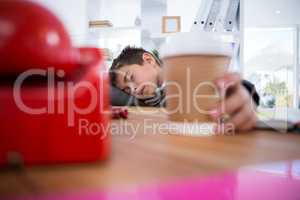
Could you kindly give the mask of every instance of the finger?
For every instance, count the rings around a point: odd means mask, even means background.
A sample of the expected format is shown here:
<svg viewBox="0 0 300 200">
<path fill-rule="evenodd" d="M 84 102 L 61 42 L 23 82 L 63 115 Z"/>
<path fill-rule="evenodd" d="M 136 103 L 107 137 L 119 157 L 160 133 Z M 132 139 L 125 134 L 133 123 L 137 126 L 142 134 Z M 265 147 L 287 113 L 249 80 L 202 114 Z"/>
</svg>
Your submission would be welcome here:
<svg viewBox="0 0 300 200">
<path fill-rule="evenodd" d="M 237 82 L 241 80 L 240 75 L 237 73 L 225 73 L 224 75 L 219 77 L 216 79 L 216 83 L 220 82 L 218 81 L 229 82 Z"/>
<path fill-rule="evenodd" d="M 215 135 L 234 135 L 235 133 L 235 126 L 231 123 L 220 123 L 215 127 L 214 131 Z"/>
<path fill-rule="evenodd" d="M 250 113 L 250 116 L 248 116 L 245 112 L 243 116 L 244 117 L 237 115 L 233 118 L 224 124 L 223 123 L 219 123 L 215 128 L 215 134 L 218 135 L 233 135 L 235 134 L 235 130 L 240 131 L 246 131 L 250 130 L 255 127 L 257 120 L 257 116 L 255 112 L 254 113 Z"/>
<path fill-rule="evenodd" d="M 255 127 L 255 126 L 257 122 L 257 117 L 255 113 L 254 117 L 253 115 L 251 119 L 250 119 L 239 128 L 240 131 L 246 131 L 250 130 Z"/>
<path fill-rule="evenodd" d="M 222 83 L 223 82 L 219 83 L 218 82 L 219 86 L 218 85 L 219 90 L 221 99 L 224 99 L 229 97 L 233 94 L 235 94 L 241 84 L 240 84 L 241 82 L 239 78 L 239 77 L 235 76 L 237 77 L 230 79 L 227 83 L 226 81 Z"/>
<path fill-rule="evenodd" d="M 217 108 L 210 111 L 210 114 L 212 118 L 216 120 L 222 116 L 222 115 L 227 114 L 231 115 L 238 111 L 240 109 L 246 104 L 248 104 L 248 102 L 250 98 L 249 94 L 241 87 L 239 87 L 235 92 L 235 93 L 226 99 L 220 102 L 220 103 Z"/>
<path fill-rule="evenodd" d="M 242 127 L 253 117 L 254 113 L 252 112 L 252 108 L 249 106 L 243 106 L 240 110 L 231 117 L 228 122 L 234 124 L 234 125 L 236 129 L 240 129 Z"/>
<path fill-rule="evenodd" d="M 239 86 L 235 92 L 235 93 L 230 96 L 223 101 L 222 101 L 220 106 L 222 106 L 218 108 L 224 111 L 222 112 L 231 115 L 233 114 L 242 108 L 243 106 L 251 104 L 250 100 L 251 98 L 250 96 L 245 89 L 240 86 Z"/>
<path fill-rule="evenodd" d="M 231 85 L 235 85 L 236 83 L 240 83 L 241 79 L 239 74 L 235 73 L 228 73 L 224 75 L 225 76 L 220 77 L 215 80 L 215 83 L 219 89 L 223 90 L 224 89 Z"/>
<path fill-rule="evenodd" d="M 242 106 L 246 105 L 250 107 L 251 107 L 252 111 L 255 112 L 256 112 L 257 105 L 253 99 L 248 92 L 241 84 L 234 93 L 235 94 L 233 94 L 225 99 L 225 100 L 221 102 L 221 106 L 223 106 L 223 108 L 224 113 L 231 115 L 238 111 Z M 222 104 L 223 102 L 223 105 Z"/>
<path fill-rule="evenodd" d="M 254 128 L 256 124 L 257 120 L 257 118 L 255 117 L 253 117 L 249 119 L 248 118 L 247 122 L 242 125 L 242 127 L 237 127 L 233 124 L 229 122 L 225 124 L 219 124 L 215 129 L 215 135 L 235 135 L 236 131 L 248 131 Z"/>
</svg>

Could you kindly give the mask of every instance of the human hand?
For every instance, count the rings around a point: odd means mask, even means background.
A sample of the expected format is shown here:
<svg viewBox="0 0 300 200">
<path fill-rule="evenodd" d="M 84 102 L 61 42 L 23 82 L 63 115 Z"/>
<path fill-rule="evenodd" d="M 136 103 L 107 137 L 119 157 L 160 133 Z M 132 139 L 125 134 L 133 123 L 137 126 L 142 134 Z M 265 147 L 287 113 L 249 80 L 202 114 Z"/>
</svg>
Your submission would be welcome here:
<svg viewBox="0 0 300 200">
<path fill-rule="evenodd" d="M 217 134 L 228 134 L 228 133 L 236 130 L 239 131 L 246 131 L 252 129 L 255 125 L 257 121 L 256 109 L 257 105 L 253 100 L 250 94 L 241 83 L 241 79 L 239 75 L 235 73 L 228 73 L 214 81 L 220 92 L 222 100 L 218 106 L 214 109 L 210 111 L 210 114 L 213 119 L 219 122 L 215 130 Z"/>
</svg>

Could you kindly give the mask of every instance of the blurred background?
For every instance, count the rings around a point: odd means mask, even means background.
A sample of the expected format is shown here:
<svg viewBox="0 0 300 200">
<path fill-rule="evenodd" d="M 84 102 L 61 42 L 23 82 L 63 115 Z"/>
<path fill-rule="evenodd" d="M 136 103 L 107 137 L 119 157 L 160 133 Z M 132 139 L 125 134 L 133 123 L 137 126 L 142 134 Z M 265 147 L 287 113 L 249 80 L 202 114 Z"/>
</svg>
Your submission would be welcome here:
<svg viewBox="0 0 300 200">
<path fill-rule="evenodd" d="M 300 4 L 300 0 L 242 0 L 240 10 L 240 52 L 238 69 L 236 70 L 243 74 L 244 78 L 254 83 L 261 97 L 261 108 L 272 108 L 284 109 L 289 108 L 299 108 L 299 66 Z M 65 24 L 70 34 L 74 44 L 77 46 L 85 45 L 96 46 L 107 49 L 107 64 L 110 65 L 112 58 L 116 56 L 125 46 L 130 45 L 141 46 L 148 50 L 158 49 L 168 36 L 168 33 L 162 33 L 162 16 L 180 16 L 181 25 L 180 32 L 187 32 L 191 30 L 193 23 L 196 18 L 203 0 L 128 0 L 79 0 L 75 1 L 69 0 L 62 0 L 58 1 L 48 0 L 34 0 L 45 5 L 57 14 Z M 98 20 L 106 21 L 107 24 L 103 26 L 89 26 L 89 22 Z"/>
</svg>

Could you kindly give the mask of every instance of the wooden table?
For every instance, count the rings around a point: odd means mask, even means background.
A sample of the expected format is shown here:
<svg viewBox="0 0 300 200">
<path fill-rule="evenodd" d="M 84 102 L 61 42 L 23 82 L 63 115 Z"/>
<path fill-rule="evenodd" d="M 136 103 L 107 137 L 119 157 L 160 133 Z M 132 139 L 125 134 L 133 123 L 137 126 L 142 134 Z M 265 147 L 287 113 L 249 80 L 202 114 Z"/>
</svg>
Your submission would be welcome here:
<svg viewBox="0 0 300 200">
<path fill-rule="evenodd" d="M 162 133 L 160 134 L 149 129 L 145 130 L 144 121 L 148 124 L 163 124 L 166 120 L 166 116 L 161 113 L 156 109 L 145 109 L 141 111 L 134 108 L 129 108 L 129 120 L 114 120 L 112 125 L 115 129 L 112 138 L 112 151 L 111 158 L 105 162 L 101 163 L 68 165 L 31 167 L 25 170 L 25 174 L 17 174 L 16 172 L 0 170 L 0 195 L 25 194 L 44 193 L 66 191 L 91 190 L 101 189 L 104 190 L 117 190 L 139 185 L 179 179 L 183 177 L 202 176 L 221 171 L 239 168 L 243 166 L 275 161 L 296 159 L 300 159 L 300 135 L 278 133 L 269 131 L 255 131 L 240 133 L 234 136 L 217 136 L 195 137 L 172 135 Z M 116 131 L 117 128 L 123 129 L 129 125 L 137 127 L 137 134 L 133 136 Z"/>
</svg>

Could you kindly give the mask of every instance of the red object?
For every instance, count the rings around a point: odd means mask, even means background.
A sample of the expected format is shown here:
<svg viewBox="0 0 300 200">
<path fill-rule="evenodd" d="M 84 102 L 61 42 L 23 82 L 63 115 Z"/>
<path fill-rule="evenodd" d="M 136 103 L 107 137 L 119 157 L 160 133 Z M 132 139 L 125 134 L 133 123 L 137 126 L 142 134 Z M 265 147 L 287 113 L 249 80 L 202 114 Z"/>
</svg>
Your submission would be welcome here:
<svg viewBox="0 0 300 200">
<path fill-rule="evenodd" d="M 115 119 L 121 119 L 119 118 L 127 119 L 128 117 L 128 110 L 125 108 L 120 108 L 114 107 L 116 108 L 112 108 L 112 118 Z"/>
<path fill-rule="evenodd" d="M 1 57 L 0 66 L 0 73 L 12 73 L 26 70 L 30 67 L 47 68 L 52 65 L 57 67 L 63 68 L 65 72 L 72 72 L 76 67 L 80 60 L 80 54 L 77 49 L 72 48 L 70 38 L 62 23 L 47 9 L 33 2 L 21 0 L 0 0 L 0 53 Z"/>
<path fill-rule="evenodd" d="M 1 109 L 0 116 L 0 165 L 5 165 L 11 162 L 22 162 L 26 165 L 74 162 L 85 162 L 103 160 L 108 157 L 110 148 L 109 126 L 110 120 L 110 110 L 108 88 L 108 76 L 103 67 L 103 56 L 100 50 L 95 48 L 82 48 L 78 49 L 72 48 L 69 36 L 60 22 L 54 15 L 47 10 L 33 3 L 21 0 L 7 1 L 0 1 L 0 40 L 0 105 Z M 52 31 L 59 37 L 53 36 L 52 42 L 58 39 L 54 45 L 46 39 Z M 20 90 L 13 88 L 21 77 L 25 78 L 21 85 Z M 21 74 L 24 70 L 27 74 Z M 6 27 L 2 28 L 3 22 Z"/>
</svg>

